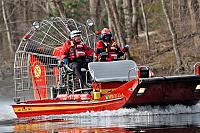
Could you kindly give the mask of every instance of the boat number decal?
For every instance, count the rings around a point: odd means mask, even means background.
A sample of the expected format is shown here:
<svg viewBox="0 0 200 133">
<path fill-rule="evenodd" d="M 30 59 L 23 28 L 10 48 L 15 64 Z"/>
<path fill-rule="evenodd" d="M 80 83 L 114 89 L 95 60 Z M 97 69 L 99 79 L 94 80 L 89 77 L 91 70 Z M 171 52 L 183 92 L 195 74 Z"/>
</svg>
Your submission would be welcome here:
<svg viewBox="0 0 200 133">
<path fill-rule="evenodd" d="M 28 107 L 29 108 L 22 107 L 20 109 L 19 107 L 17 111 L 19 112 L 30 111 L 32 110 L 32 109 Z"/>
<path fill-rule="evenodd" d="M 124 97 L 124 94 L 122 93 L 118 93 L 116 94 L 111 94 L 106 96 L 106 100 L 111 99 L 117 98 Z"/>
<path fill-rule="evenodd" d="M 41 75 L 41 69 L 39 65 L 35 65 L 34 70 L 34 74 L 36 78 L 39 78 Z"/>
</svg>

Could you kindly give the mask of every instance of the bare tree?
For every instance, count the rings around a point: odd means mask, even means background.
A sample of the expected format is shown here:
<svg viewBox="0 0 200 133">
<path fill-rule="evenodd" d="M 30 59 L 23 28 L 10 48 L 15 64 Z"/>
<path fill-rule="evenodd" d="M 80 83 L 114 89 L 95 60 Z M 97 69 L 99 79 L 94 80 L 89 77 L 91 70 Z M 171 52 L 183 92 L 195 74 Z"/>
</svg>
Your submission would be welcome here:
<svg viewBox="0 0 200 133">
<path fill-rule="evenodd" d="M 169 17 L 169 12 L 166 6 L 166 4 L 165 0 L 161 0 L 162 6 L 165 16 L 167 20 L 167 23 L 172 37 L 173 49 L 175 54 L 177 66 L 178 67 L 178 71 L 183 70 L 184 70 L 183 66 L 182 65 L 181 55 L 179 50 L 177 46 L 177 34 L 175 29 L 173 25 L 173 23 L 170 16 Z"/>
<path fill-rule="evenodd" d="M 110 17 L 112 24 L 113 27 L 115 31 L 115 34 L 117 34 L 119 40 L 119 44 L 122 45 L 126 44 L 126 43 L 123 33 L 122 28 L 119 21 L 119 16 L 117 10 L 116 4 L 115 1 L 105 0 L 104 0 L 108 14 L 109 14 L 108 16 Z"/>
<path fill-rule="evenodd" d="M 125 0 L 115 0 L 116 5 L 117 9 L 116 7 L 117 10 L 119 22 L 124 33 L 124 37 L 127 37 L 125 31 L 126 33 L 125 28 L 125 20 L 124 7 L 124 3 L 123 5 L 124 1 Z M 131 12 L 130 13 L 131 15 Z"/>
<path fill-rule="evenodd" d="M 183 20 L 184 22 L 184 17 L 186 17 L 187 12 L 188 8 L 187 7 L 187 0 L 178 0 L 178 7 L 179 5 L 178 14 L 179 22 L 180 24 Z M 179 26 L 180 31 L 181 33 L 182 29 L 186 28 L 184 27 Z"/>
<path fill-rule="evenodd" d="M 4 22 L 7 35 L 8 43 L 9 48 L 11 56 L 12 58 L 14 56 L 14 52 L 12 46 L 11 34 L 10 31 L 9 26 L 7 21 L 7 17 L 6 13 L 4 0 L 1 0 L 2 10 L 3 18 Z"/>
<path fill-rule="evenodd" d="M 199 33 L 200 31 L 200 11 L 199 7 L 198 2 L 197 0 L 188 0 L 188 5 L 190 13 L 191 20 L 191 24 L 192 32 L 195 33 Z M 200 43 L 199 35 L 195 36 L 193 38 L 196 49 L 200 48 L 199 47 L 199 41 Z"/>
<path fill-rule="evenodd" d="M 101 2 L 100 4 L 100 0 L 91 0 L 89 1 L 90 7 L 90 14 L 93 19 L 94 19 L 95 23 L 95 29 L 98 29 L 98 27 L 100 23 L 101 22 L 97 19 L 100 18 L 100 8 L 97 6 L 100 6 Z"/>
<path fill-rule="evenodd" d="M 56 6 L 54 1 L 50 0 L 47 0 L 47 2 L 46 4 L 48 4 L 49 8 L 48 7 L 50 13 L 51 10 L 54 11 L 56 10 Z"/>
<path fill-rule="evenodd" d="M 116 29 L 113 28 L 113 26 L 112 26 L 112 21 L 111 21 L 111 18 L 109 17 L 110 15 L 108 16 L 108 26 L 110 29 L 113 29 L 116 32 Z M 119 41 L 118 41 L 119 44 Z M 117 37 L 117 38 L 119 38 Z M 116 35 L 117 36 L 117 35 Z M 117 39 L 118 40 L 118 39 Z"/>
<path fill-rule="evenodd" d="M 62 0 L 53 0 L 54 3 L 56 8 L 57 8 L 61 17 L 61 18 L 65 18 L 66 13 L 65 12 L 64 6 L 63 5 Z"/>
<path fill-rule="evenodd" d="M 144 10 L 143 2 L 144 1 L 140 0 L 141 7 L 144 21 L 145 29 L 145 33 L 147 46 L 148 52 L 150 49 L 149 37 L 148 32 L 148 26 L 147 21 L 146 14 Z"/>
<path fill-rule="evenodd" d="M 199 8 L 200 6 L 200 0 L 198 0 Z"/>
<path fill-rule="evenodd" d="M 55 10 L 55 6 L 54 2 L 51 1 L 53 0 L 42 0 L 44 1 L 39 0 L 35 0 L 33 1 L 34 7 L 35 5 L 37 9 L 38 8 L 42 9 L 45 13 L 46 15 L 50 17 L 51 10 Z"/>
<path fill-rule="evenodd" d="M 127 42 L 130 43 L 132 36 L 132 16 L 131 18 L 132 13 L 131 2 L 130 0 L 124 0 L 123 3 L 124 14 L 125 22 L 125 31 L 127 35 Z"/>
<path fill-rule="evenodd" d="M 116 34 L 115 33 L 117 43 L 120 43 L 119 37 L 117 33 L 117 28 L 114 20 L 114 16 L 112 15 L 113 13 L 110 7 L 109 0 L 104 0 L 106 9 L 107 11 L 109 23 L 109 28 L 112 28 Z"/>
<path fill-rule="evenodd" d="M 115 1 L 110 1 L 110 3 L 111 9 L 113 13 L 114 19 L 116 25 L 117 31 L 118 36 L 119 34 L 119 38 L 120 44 L 121 46 L 126 44 L 125 41 L 125 36 L 124 38 L 122 27 L 119 20 L 119 17 L 116 5 Z"/>
<path fill-rule="evenodd" d="M 138 7 L 138 0 L 134 0 L 130 1 L 132 2 L 132 15 L 133 13 L 132 18 L 132 28 L 133 26 L 132 30 L 134 38 L 136 36 L 138 36 L 138 18 L 139 14 Z"/>
</svg>

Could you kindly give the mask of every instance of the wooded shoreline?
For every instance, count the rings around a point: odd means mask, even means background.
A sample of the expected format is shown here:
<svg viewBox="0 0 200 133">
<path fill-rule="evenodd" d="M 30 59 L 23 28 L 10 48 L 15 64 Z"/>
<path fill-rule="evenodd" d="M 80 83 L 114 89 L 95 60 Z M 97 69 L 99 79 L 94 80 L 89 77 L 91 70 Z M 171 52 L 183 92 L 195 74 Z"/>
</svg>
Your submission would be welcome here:
<svg viewBox="0 0 200 133">
<path fill-rule="evenodd" d="M 116 42 L 121 45 L 129 44 L 130 46 L 129 54 L 131 59 L 135 60 L 138 64 L 147 65 L 154 69 L 157 75 L 165 75 L 188 74 L 193 73 L 193 65 L 199 61 L 198 51 L 199 51 L 200 10 L 200 0 L 174 0 L 170 1 L 164 0 L 115 0 L 111 1 L 107 0 L 55 0 L 52 1 L 48 0 L 6 0 L 1 0 L 0 14 L 3 16 L 0 19 L 0 50 L 1 54 L 0 63 L 0 77 L 5 77 L 11 73 L 13 75 L 12 69 L 13 71 L 14 54 L 22 38 L 31 27 L 33 22 L 43 20 L 52 17 L 61 17 L 72 18 L 80 22 L 85 23 L 88 18 L 92 18 L 95 22 L 94 30 L 100 30 L 104 27 L 111 28 L 114 34 Z M 150 33 L 154 31 L 154 35 Z"/>
</svg>

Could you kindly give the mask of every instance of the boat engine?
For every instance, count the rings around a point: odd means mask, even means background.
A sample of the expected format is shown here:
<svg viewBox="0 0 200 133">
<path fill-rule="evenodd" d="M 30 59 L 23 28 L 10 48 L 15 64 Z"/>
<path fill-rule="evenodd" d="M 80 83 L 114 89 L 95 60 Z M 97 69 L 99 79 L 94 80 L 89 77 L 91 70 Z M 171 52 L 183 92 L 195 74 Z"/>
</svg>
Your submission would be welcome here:
<svg viewBox="0 0 200 133">
<path fill-rule="evenodd" d="M 149 72 L 150 74 L 150 70 L 149 67 L 145 66 L 140 66 L 139 69 L 138 73 L 138 77 L 143 78 L 149 78 L 150 76 Z"/>
</svg>

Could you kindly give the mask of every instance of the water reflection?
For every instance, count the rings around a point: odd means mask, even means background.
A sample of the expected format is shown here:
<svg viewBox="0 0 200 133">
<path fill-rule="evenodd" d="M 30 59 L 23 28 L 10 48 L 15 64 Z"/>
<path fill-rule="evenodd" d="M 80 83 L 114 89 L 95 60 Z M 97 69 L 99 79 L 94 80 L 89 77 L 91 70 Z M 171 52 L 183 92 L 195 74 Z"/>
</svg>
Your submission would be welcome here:
<svg viewBox="0 0 200 133">
<path fill-rule="evenodd" d="M 184 133 L 188 132 L 193 133 L 200 133 L 200 114 L 181 114 L 177 115 L 164 115 L 142 116 L 137 116 L 107 117 L 66 117 L 54 119 L 46 119 L 48 120 L 40 119 L 35 119 L 24 121 L 20 121 L 18 120 L 14 122 L 10 128 L 12 127 L 13 132 L 23 132 L 44 133 L 48 132 L 57 133 L 65 132 L 74 133 L 122 133 L 143 132 L 156 133 L 161 132 L 165 132 L 169 133 L 173 132 Z"/>
<path fill-rule="evenodd" d="M 151 127 L 170 126 L 180 126 L 191 125 L 200 126 L 200 113 L 195 113 L 193 114 L 185 114 L 165 115 L 140 115 L 134 116 L 136 115 L 116 116 L 87 116 L 83 115 L 73 116 L 67 115 L 66 117 L 65 115 L 61 116 L 56 116 L 40 117 L 39 120 L 47 120 L 45 121 L 54 120 L 62 120 L 74 122 L 67 126 L 73 127 L 78 126 L 83 126 L 102 127 L 126 127 L 130 128 L 141 127 Z"/>
<path fill-rule="evenodd" d="M 87 126 L 81 127 L 83 126 L 73 127 L 69 127 L 70 124 L 67 122 L 60 122 L 52 123 L 46 122 L 44 123 L 37 123 L 21 124 L 17 124 L 14 129 L 14 132 L 23 133 L 21 132 L 41 133 L 83 133 L 137 133 L 141 132 L 152 133 L 176 133 L 200 133 L 200 128 L 191 126 L 192 127 L 180 127 L 182 126 L 176 127 L 164 127 L 166 126 L 154 128 L 150 127 L 139 127 L 135 128 L 121 127 L 99 127 Z"/>
<path fill-rule="evenodd" d="M 15 128 L 15 132 L 27 132 L 44 133 L 50 133 L 48 132 L 55 133 L 131 133 L 131 131 L 124 129 L 126 128 L 114 127 L 109 128 L 101 127 L 69 127 L 64 127 L 66 126 L 64 125 L 68 123 L 58 123 L 56 125 L 51 123 L 45 124 L 35 124 L 21 125 L 17 125 Z M 47 125 L 47 127 L 51 126 L 51 128 L 45 128 Z M 62 124 L 62 128 L 61 126 Z"/>
</svg>

